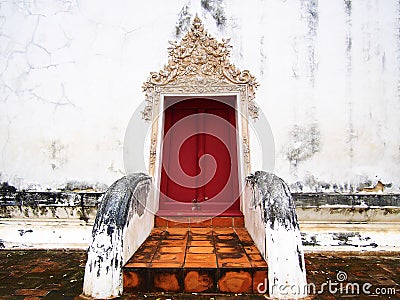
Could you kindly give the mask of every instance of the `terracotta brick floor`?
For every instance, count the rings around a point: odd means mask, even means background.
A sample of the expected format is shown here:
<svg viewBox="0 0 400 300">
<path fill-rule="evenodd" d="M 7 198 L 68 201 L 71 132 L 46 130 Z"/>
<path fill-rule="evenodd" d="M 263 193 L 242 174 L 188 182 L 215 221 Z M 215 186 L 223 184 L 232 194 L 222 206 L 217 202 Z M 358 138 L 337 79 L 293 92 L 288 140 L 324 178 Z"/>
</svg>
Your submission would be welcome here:
<svg viewBox="0 0 400 300">
<path fill-rule="evenodd" d="M 196 228 L 191 227 L 181 228 L 173 227 L 171 228 L 155 228 L 149 237 L 125 266 L 124 271 L 124 290 L 129 291 L 152 292 L 156 291 L 173 292 L 185 292 L 189 293 L 200 292 L 252 293 L 257 292 L 257 285 L 261 282 L 265 282 L 267 275 L 267 265 L 252 240 L 246 229 L 242 227 L 212 227 Z"/>
<path fill-rule="evenodd" d="M 54 250 L 50 251 L 22 250 L 18 251 L 0 250 L 0 299 L 72 299 L 77 299 L 82 290 L 84 267 L 86 256 L 86 251 L 66 251 Z M 306 253 L 307 278 L 309 283 L 314 283 L 318 288 L 324 283 L 335 279 L 339 271 L 346 272 L 348 278 L 345 282 L 356 282 L 362 284 L 368 283 L 372 285 L 370 291 L 375 292 L 377 288 L 396 288 L 396 295 L 383 295 L 371 294 L 349 295 L 337 293 L 332 294 L 325 288 L 322 294 L 312 295 L 308 299 L 400 299 L 400 258 L 399 253 L 368 253 L 356 252 L 354 253 Z M 183 300 L 199 300 L 258 299 L 264 299 L 264 295 L 225 295 L 214 293 L 181 294 L 153 293 L 126 293 L 122 299 Z"/>
</svg>

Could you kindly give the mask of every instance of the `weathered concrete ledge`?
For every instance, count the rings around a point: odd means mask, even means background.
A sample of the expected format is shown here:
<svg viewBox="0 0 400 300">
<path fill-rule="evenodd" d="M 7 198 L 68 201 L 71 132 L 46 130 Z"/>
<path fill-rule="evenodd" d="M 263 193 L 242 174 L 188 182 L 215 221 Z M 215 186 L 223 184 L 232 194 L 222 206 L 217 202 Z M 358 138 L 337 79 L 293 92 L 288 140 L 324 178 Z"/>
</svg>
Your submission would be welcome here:
<svg viewBox="0 0 400 300">
<path fill-rule="evenodd" d="M 400 251 L 400 194 L 333 194 L 311 193 L 293 193 L 304 246 L 306 251 L 381 251 Z M 90 244 L 92 226 L 97 212 L 97 207 L 103 192 L 89 192 L 85 191 L 75 192 L 68 191 L 44 192 L 17 191 L 12 189 L 8 191 L 0 190 L 0 248 L 39 248 L 75 248 L 86 249 Z"/>
<path fill-rule="evenodd" d="M 4 188 L 4 184 L 0 192 L 0 248 L 13 249 L 59 249 L 63 248 L 78 249 L 86 249 L 90 243 L 92 238 L 91 234 L 94 221 L 97 211 L 97 207 L 103 192 L 75 192 L 57 191 L 53 192 L 19 191 L 12 187 Z"/>
<path fill-rule="evenodd" d="M 0 190 L 0 206 L 5 206 L 9 205 L 16 206 L 37 206 L 44 205 L 49 206 L 53 205 L 70 206 L 97 206 L 99 199 L 105 192 L 85 191 L 18 191 L 12 187 Z M 360 193 L 350 194 L 328 193 L 292 193 L 292 195 L 297 207 L 319 207 L 328 205 L 333 206 L 359 206 L 382 207 L 390 206 L 395 207 L 400 207 L 400 194 L 392 194 Z"/>
<path fill-rule="evenodd" d="M 314 206 L 312 207 L 331 206 L 357 206 L 380 207 L 384 207 L 388 206 L 395 207 L 400 207 L 400 194 L 366 193 L 345 194 L 333 193 L 291 193 L 294 199 L 297 207 L 307 207 Z"/>
<path fill-rule="evenodd" d="M 396 251 L 400 250 L 400 194 L 368 194 L 364 193 L 352 194 L 294 193 L 293 196 L 296 202 L 297 214 L 300 221 L 300 228 L 302 235 L 302 240 L 305 251 Z"/>
<path fill-rule="evenodd" d="M 80 191 L 76 192 L 70 191 L 17 191 L 13 188 L 10 188 L 6 190 L 0 190 L 0 205 L 34 206 L 45 205 L 49 206 L 50 205 L 77 206 L 79 205 L 84 206 L 97 206 L 99 199 L 105 192 L 94 192 Z"/>
</svg>

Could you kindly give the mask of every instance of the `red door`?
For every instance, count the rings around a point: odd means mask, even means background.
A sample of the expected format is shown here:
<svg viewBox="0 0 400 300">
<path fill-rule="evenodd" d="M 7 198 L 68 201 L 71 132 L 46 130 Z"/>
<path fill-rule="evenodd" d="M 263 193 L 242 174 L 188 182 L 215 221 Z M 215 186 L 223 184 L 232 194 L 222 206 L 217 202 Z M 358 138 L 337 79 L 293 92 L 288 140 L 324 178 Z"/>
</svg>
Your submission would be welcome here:
<svg viewBox="0 0 400 300">
<path fill-rule="evenodd" d="M 183 216 L 190 215 L 213 216 L 219 215 L 232 216 L 241 215 L 240 208 L 238 178 L 235 109 L 226 103 L 209 99 L 196 98 L 178 102 L 168 107 L 165 111 L 163 150 L 160 192 L 160 209 L 159 214 L 169 216 L 179 215 Z M 230 100 L 234 103 L 234 96 Z"/>
</svg>

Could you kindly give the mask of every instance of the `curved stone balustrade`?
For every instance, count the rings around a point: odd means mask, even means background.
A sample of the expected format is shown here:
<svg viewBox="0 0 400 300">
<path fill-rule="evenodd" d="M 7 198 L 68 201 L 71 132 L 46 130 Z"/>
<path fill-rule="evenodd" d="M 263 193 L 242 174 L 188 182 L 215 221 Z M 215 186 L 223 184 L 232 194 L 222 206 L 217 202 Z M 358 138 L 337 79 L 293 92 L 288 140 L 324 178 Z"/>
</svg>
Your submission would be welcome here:
<svg viewBox="0 0 400 300">
<path fill-rule="evenodd" d="M 154 224 L 153 207 L 153 203 L 149 203 L 150 198 L 149 194 L 151 190 L 151 177 L 142 173 L 134 173 L 123 177 L 111 185 L 103 196 L 97 213 L 95 222 L 92 233 L 93 239 L 88 251 L 88 259 L 86 265 L 84 280 L 83 295 L 88 297 L 101 299 L 117 297 L 121 295 L 123 291 L 122 274 L 122 267 L 148 236 Z"/>
<path fill-rule="evenodd" d="M 287 184 L 280 178 L 273 174 L 262 171 L 258 171 L 247 177 L 246 196 L 246 200 L 243 206 L 246 226 L 253 238 L 260 251 L 268 263 L 268 271 L 269 293 L 270 297 L 281 299 L 289 299 L 302 298 L 307 296 L 307 289 L 306 272 L 300 232 L 294 202 Z"/>
</svg>

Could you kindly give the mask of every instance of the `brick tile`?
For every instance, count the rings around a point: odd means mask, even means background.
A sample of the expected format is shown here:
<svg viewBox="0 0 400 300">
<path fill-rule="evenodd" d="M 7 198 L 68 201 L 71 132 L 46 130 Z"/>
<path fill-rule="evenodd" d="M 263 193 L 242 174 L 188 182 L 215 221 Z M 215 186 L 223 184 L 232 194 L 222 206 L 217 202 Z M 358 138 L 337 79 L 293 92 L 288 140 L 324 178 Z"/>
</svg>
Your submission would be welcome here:
<svg viewBox="0 0 400 300">
<path fill-rule="evenodd" d="M 250 262 L 246 255 L 244 254 L 238 253 L 234 255 L 230 254 L 224 254 L 226 253 L 222 254 L 217 254 L 218 267 L 222 268 L 227 267 L 233 267 L 250 268 L 251 266 Z"/>
<path fill-rule="evenodd" d="M 189 247 L 187 251 L 189 253 L 214 253 L 214 247 Z"/>
<path fill-rule="evenodd" d="M 238 271 L 227 271 L 223 272 L 218 281 L 218 286 L 221 292 L 240 293 L 252 292 L 252 277 L 250 271 L 236 270 Z"/>
<path fill-rule="evenodd" d="M 153 256 L 154 255 L 150 253 L 138 254 L 136 253 L 130 260 L 130 262 L 150 262 Z"/>
<path fill-rule="evenodd" d="M 213 234 L 214 236 L 225 235 L 231 235 L 235 234 L 235 232 L 233 228 L 213 228 Z"/>
<path fill-rule="evenodd" d="M 265 260 L 261 261 L 255 261 L 251 260 L 250 262 L 252 266 L 252 267 L 257 268 L 263 267 L 264 268 L 268 267 L 267 262 L 263 261 Z"/>
<path fill-rule="evenodd" d="M 14 292 L 14 295 L 19 296 L 26 296 L 39 297 L 43 297 L 49 293 L 50 292 L 46 290 L 34 289 L 19 289 Z"/>
<path fill-rule="evenodd" d="M 206 270 L 202 269 L 200 270 L 185 270 L 184 277 L 184 291 L 191 293 L 210 292 L 215 290 L 215 270 Z"/>
<path fill-rule="evenodd" d="M 204 247 L 209 246 L 207 247 L 212 247 L 213 245 L 212 241 L 190 241 L 189 244 L 191 246 L 199 246 Z"/>
<path fill-rule="evenodd" d="M 153 241 L 145 241 L 139 248 L 136 253 L 142 253 L 140 254 L 150 253 L 154 253 L 158 246 L 161 241 L 157 240 Z"/>
<path fill-rule="evenodd" d="M 155 227 L 167 227 L 167 219 L 157 216 L 155 216 Z"/>
<path fill-rule="evenodd" d="M 235 240 L 230 240 L 232 241 L 216 242 L 215 243 L 215 247 L 216 249 L 223 248 L 241 248 L 240 242 L 239 242 Z"/>
<path fill-rule="evenodd" d="M 240 241 L 237 237 L 232 234 L 233 235 L 221 235 L 215 236 L 215 238 L 216 242 L 229 243 L 233 243 L 240 244 Z"/>
<path fill-rule="evenodd" d="M 192 262 L 208 262 L 206 261 L 216 262 L 216 256 L 215 254 L 205 253 L 188 253 L 186 254 L 185 263 Z"/>
<path fill-rule="evenodd" d="M 166 246 L 177 247 L 185 247 L 187 243 L 187 240 L 185 239 L 175 240 L 177 239 L 166 240 L 164 239 L 161 243 L 160 247 Z"/>
<path fill-rule="evenodd" d="M 234 254 L 235 253 L 239 253 L 243 251 L 241 247 L 239 246 L 233 246 L 235 245 L 230 246 L 226 246 L 226 244 L 222 244 L 225 246 L 216 246 L 216 252 L 219 253 L 230 253 Z"/>
<path fill-rule="evenodd" d="M 164 238 L 165 232 L 162 234 L 152 234 L 148 237 L 146 241 L 159 241 Z"/>
<path fill-rule="evenodd" d="M 231 259 L 233 260 L 225 261 L 218 261 L 218 268 L 250 268 L 251 266 L 250 262 L 239 259 Z"/>
<path fill-rule="evenodd" d="M 246 229 L 247 228 L 236 228 L 234 229 L 238 236 L 246 236 L 250 237 L 250 235 Z"/>
<path fill-rule="evenodd" d="M 176 292 L 182 292 L 183 290 L 182 273 L 181 275 L 182 270 L 178 269 L 150 269 L 150 289 L 153 291 Z"/>
<path fill-rule="evenodd" d="M 128 262 L 125 266 L 125 268 L 145 268 L 150 266 L 151 265 L 150 262 Z"/>
<path fill-rule="evenodd" d="M 152 261 L 153 263 L 160 262 L 174 262 L 183 263 L 185 256 L 184 257 L 185 253 L 183 252 L 179 252 L 181 253 L 158 253 L 154 256 Z"/>
<path fill-rule="evenodd" d="M 188 262 L 184 264 L 184 268 L 200 268 L 198 269 L 205 268 L 217 268 L 217 264 L 216 261 L 196 261 L 192 262 Z"/>
<path fill-rule="evenodd" d="M 190 238 L 191 240 L 196 241 L 213 241 L 213 237 L 209 235 L 192 235 Z"/>
<path fill-rule="evenodd" d="M 257 294 L 258 293 L 268 293 L 268 271 L 266 270 L 254 270 L 253 277 L 253 293 Z"/>
<path fill-rule="evenodd" d="M 141 269 L 131 269 L 127 271 L 123 272 L 124 291 L 137 291 L 144 292 L 148 291 L 148 270 L 143 268 Z"/>
<path fill-rule="evenodd" d="M 251 254 L 259 254 L 260 252 L 256 246 L 254 245 L 250 245 L 252 246 L 244 246 L 244 249 L 246 253 Z"/>
<path fill-rule="evenodd" d="M 254 254 L 248 254 L 248 255 L 250 259 L 250 260 L 255 261 L 265 261 L 263 257 L 262 258 L 261 254 L 255 253 L 256 254 L 252 253 Z"/>
<path fill-rule="evenodd" d="M 212 227 L 232 227 L 233 225 L 233 219 L 230 217 L 217 217 L 212 219 Z"/>
<path fill-rule="evenodd" d="M 191 216 L 190 221 L 190 227 L 193 228 L 204 228 L 211 227 L 212 225 L 211 219 L 207 219 L 205 220 L 202 218 L 192 218 Z"/>
<path fill-rule="evenodd" d="M 157 252 L 162 253 L 184 253 L 186 248 L 185 246 L 162 246 L 164 245 L 160 246 Z"/>
<path fill-rule="evenodd" d="M 165 240 L 186 240 L 187 238 L 187 236 L 183 235 L 176 235 L 168 234 L 167 236 L 166 234 Z"/>
<path fill-rule="evenodd" d="M 190 231 L 192 235 L 212 235 L 212 229 L 210 228 L 190 228 Z"/>
<path fill-rule="evenodd" d="M 169 262 L 161 261 L 151 262 L 151 269 L 162 268 L 170 268 L 177 269 L 182 267 L 183 263 L 179 262 Z"/>
<path fill-rule="evenodd" d="M 164 235 L 166 230 L 165 228 L 153 228 L 151 232 L 151 235 Z"/>
<path fill-rule="evenodd" d="M 168 228 L 188 228 L 190 224 L 190 218 L 188 217 L 176 217 L 168 219 Z"/>
<path fill-rule="evenodd" d="M 233 220 L 233 224 L 235 228 L 240 228 L 244 227 L 244 217 L 234 217 Z"/>
<path fill-rule="evenodd" d="M 167 230 L 167 234 L 165 235 L 180 235 L 185 236 L 188 232 L 188 228 L 168 228 Z"/>
</svg>

